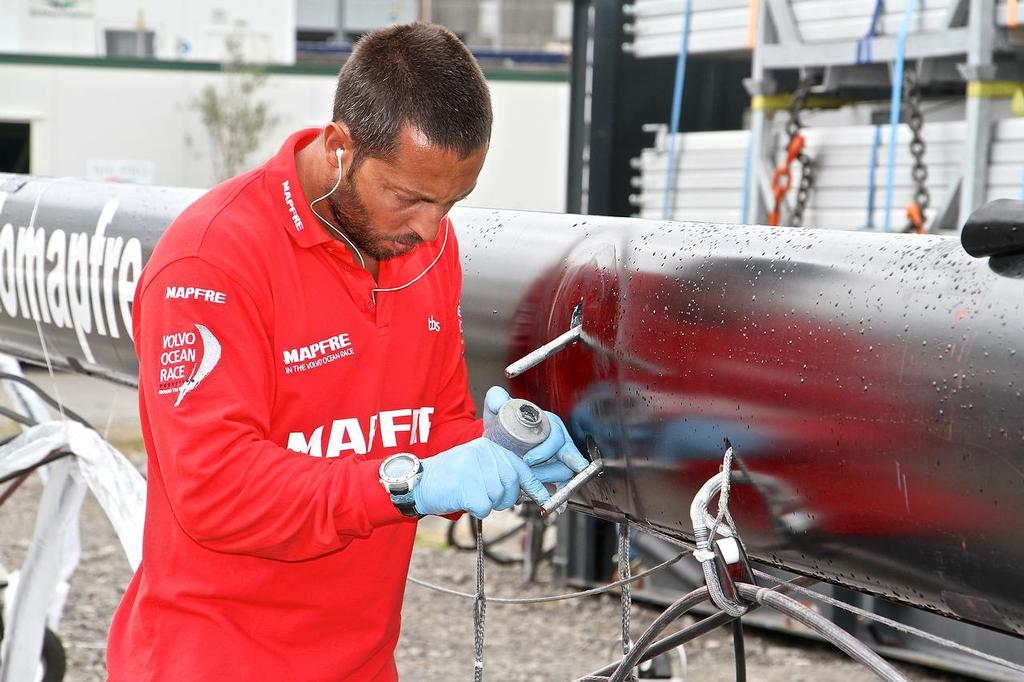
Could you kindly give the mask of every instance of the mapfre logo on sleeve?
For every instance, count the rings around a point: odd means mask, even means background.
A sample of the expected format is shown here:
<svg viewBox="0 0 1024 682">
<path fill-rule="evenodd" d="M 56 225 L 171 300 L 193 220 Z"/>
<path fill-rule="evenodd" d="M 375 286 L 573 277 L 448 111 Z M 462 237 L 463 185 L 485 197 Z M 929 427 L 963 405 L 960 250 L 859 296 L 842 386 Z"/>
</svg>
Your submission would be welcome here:
<svg viewBox="0 0 1024 682">
<path fill-rule="evenodd" d="M 219 304 L 223 304 L 227 302 L 227 297 L 226 293 L 210 289 L 190 286 L 167 286 L 166 289 L 165 299 L 195 300 Z"/>
<path fill-rule="evenodd" d="M 197 388 L 215 368 L 221 358 L 221 345 L 218 339 L 206 326 L 196 323 L 194 328 L 164 335 L 162 339 L 159 361 L 159 372 L 158 395 L 176 395 L 174 407 L 178 406 L 188 394 Z"/>
</svg>

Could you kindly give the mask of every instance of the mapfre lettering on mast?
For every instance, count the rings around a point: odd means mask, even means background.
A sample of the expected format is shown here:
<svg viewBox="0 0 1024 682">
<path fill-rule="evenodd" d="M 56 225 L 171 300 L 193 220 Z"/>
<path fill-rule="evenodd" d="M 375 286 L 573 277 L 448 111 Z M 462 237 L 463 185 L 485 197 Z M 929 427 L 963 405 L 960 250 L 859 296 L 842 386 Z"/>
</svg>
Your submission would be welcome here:
<svg viewBox="0 0 1024 682">
<path fill-rule="evenodd" d="M 79 232 L 66 233 L 63 229 L 48 230 L 35 225 L 19 226 L 3 221 L 3 209 L 8 194 L 0 191 L 0 312 L 10 317 L 34 320 L 44 325 L 73 329 L 86 361 L 95 362 L 88 338 L 90 334 L 120 338 L 122 333 L 131 338 L 131 304 L 142 265 L 142 245 L 138 238 L 108 237 L 105 233 L 119 205 L 118 198 L 109 199 L 101 210 L 93 233 Z"/>
</svg>

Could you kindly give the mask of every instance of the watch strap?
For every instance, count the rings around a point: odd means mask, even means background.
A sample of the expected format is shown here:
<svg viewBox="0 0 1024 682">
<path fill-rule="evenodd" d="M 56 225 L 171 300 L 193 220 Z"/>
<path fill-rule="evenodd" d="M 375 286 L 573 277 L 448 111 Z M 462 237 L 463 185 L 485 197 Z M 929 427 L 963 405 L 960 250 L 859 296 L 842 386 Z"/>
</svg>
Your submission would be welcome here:
<svg viewBox="0 0 1024 682">
<path fill-rule="evenodd" d="M 417 512 L 413 493 L 411 491 L 401 494 L 391 494 L 390 497 L 392 502 L 404 516 L 415 518 L 422 518 L 423 515 Z"/>
</svg>

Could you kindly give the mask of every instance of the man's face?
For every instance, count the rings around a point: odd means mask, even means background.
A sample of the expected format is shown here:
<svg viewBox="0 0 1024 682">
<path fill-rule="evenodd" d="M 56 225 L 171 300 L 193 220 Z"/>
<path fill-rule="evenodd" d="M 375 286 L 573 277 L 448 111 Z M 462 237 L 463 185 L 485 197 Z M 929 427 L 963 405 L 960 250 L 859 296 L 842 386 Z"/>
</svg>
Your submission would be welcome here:
<svg viewBox="0 0 1024 682">
<path fill-rule="evenodd" d="M 454 204 L 467 196 L 474 188 L 486 154 L 485 146 L 462 159 L 457 153 L 436 148 L 415 128 L 407 125 L 399 135 L 397 155 L 390 162 L 366 156 L 349 179 L 345 177 L 336 191 L 326 198 L 336 223 L 362 252 L 379 261 L 406 254 L 423 241 L 431 241 L 437 236 L 442 219 Z"/>
</svg>

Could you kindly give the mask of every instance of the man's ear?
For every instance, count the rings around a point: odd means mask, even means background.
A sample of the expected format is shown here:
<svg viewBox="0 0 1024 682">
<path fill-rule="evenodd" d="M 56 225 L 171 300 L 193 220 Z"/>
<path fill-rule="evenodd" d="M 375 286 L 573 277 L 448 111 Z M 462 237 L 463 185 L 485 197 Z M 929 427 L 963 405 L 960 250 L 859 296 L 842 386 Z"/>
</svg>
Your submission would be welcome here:
<svg viewBox="0 0 1024 682">
<path fill-rule="evenodd" d="M 353 145 L 351 135 L 347 125 L 341 122 L 333 121 L 326 124 L 323 129 L 324 150 L 325 162 L 333 166 L 337 167 L 339 160 L 348 155 L 351 159 Z M 339 155 L 338 150 L 342 150 L 343 154 Z"/>
</svg>

